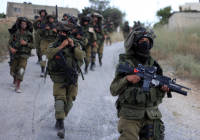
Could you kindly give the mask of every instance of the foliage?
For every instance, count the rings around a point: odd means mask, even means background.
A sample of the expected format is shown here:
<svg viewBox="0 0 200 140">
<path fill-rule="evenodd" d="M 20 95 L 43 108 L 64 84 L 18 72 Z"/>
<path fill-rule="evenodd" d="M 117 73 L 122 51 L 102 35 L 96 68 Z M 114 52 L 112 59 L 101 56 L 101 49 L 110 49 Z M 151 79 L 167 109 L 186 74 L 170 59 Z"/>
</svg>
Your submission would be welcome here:
<svg viewBox="0 0 200 140">
<path fill-rule="evenodd" d="M 153 26 L 156 26 L 163 25 L 168 23 L 168 20 L 172 13 L 171 14 L 172 9 L 171 6 L 168 6 L 164 8 L 159 10 L 160 11 L 157 11 L 156 15 L 159 19 L 160 21 Z"/>
</svg>

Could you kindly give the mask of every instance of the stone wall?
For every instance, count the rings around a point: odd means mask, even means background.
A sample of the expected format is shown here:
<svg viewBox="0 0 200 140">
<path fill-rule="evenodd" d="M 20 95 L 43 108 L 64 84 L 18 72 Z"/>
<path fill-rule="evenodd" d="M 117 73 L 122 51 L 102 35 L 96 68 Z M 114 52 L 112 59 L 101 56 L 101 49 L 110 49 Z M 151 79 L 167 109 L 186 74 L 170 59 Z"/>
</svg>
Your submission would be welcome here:
<svg viewBox="0 0 200 140">
<path fill-rule="evenodd" d="M 48 6 L 40 5 L 36 5 L 29 3 L 20 3 L 8 2 L 7 5 L 7 17 L 16 17 L 23 16 L 33 19 L 35 15 L 38 15 L 39 10 L 42 9 L 46 9 L 48 13 L 49 14 L 53 14 L 54 16 L 56 12 L 55 11 L 55 6 Z M 58 7 L 58 16 L 60 20 L 65 12 L 66 13 L 76 16 L 77 16 L 79 12 L 77 9 L 73 8 Z"/>
<path fill-rule="evenodd" d="M 168 27 L 170 29 L 178 28 L 182 28 L 191 26 L 195 26 L 200 25 L 200 12 L 178 12 L 176 13 L 175 13 L 169 18 Z"/>
</svg>

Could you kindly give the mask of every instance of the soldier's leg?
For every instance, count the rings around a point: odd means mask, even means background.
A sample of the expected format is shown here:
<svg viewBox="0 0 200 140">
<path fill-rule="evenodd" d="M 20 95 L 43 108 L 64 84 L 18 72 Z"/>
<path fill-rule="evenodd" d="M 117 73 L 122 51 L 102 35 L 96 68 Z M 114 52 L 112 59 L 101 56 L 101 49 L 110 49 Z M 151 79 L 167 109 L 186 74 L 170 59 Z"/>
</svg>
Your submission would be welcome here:
<svg viewBox="0 0 200 140">
<path fill-rule="evenodd" d="M 164 132 L 165 128 L 163 122 L 159 119 L 155 119 L 157 120 L 145 120 L 142 128 L 139 135 L 140 135 L 140 140 L 164 140 Z"/>
<path fill-rule="evenodd" d="M 12 63 L 10 63 L 10 74 L 13 78 L 13 83 L 15 86 L 16 82 L 17 68 L 18 64 L 18 59 L 14 58 L 12 61 Z"/>
<path fill-rule="evenodd" d="M 92 47 L 91 52 L 91 61 L 90 70 L 94 70 L 95 66 L 96 59 L 96 55 L 98 47 L 98 44 L 96 47 Z"/>
<path fill-rule="evenodd" d="M 118 125 L 118 130 L 120 134 L 119 140 L 139 140 L 139 133 L 142 126 L 142 124 L 141 120 L 129 120 L 122 118 L 120 118 Z"/>
<path fill-rule="evenodd" d="M 77 95 L 78 89 L 78 84 L 74 85 L 70 85 L 68 89 L 67 88 L 66 101 L 65 108 L 65 112 L 66 118 L 73 105 L 73 101 L 75 101 Z"/>
<path fill-rule="evenodd" d="M 91 46 L 88 46 L 86 49 L 86 58 L 84 59 L 85 61 L 85 73 L 89 72 L 88 71 L 88 67 L 91 59 Z"/>
<path fill-rule="evenodd" d="M 57 134 L 60 138 L 64 138 L 65 131 L 64 124 L 65 112 L 66 96 L 66 88 L 62 86 L 64 85 L 61 83 L 54 83 L 53 86 L 53 93 L 55 101 L 55 106 L 54 104 L 55 110 L 55 114 L 56 122 L 55 126 L 58 130 Z"/>
<path fill-rule="evenodd" d="M 99 44 L 98 53 L 99 63 L 101 67 L 102 65 L 102 60 L 103 54 L 104 44 Z"/>
<path fill-rule="evenodd" d="M 47 57 L 46 58 L 47 49 L 49 45 L 52 41 L 45 40 L 41 40 L 41 41 L 40 45 L 42 58 L 40 62 L 41 69 L 41 73 L 40 76 L 43 77 L 44 77 L 44 72 L 46 64 L 47 59 L 46 61 Z"/>
<path fill-rule="evenodd" d="M 35 36 L 35 43 L 34 41 L 35 45 L 34 43 L 36 51 L 36 53 L 38 58 L 38 62 L 42 61 L 41 60 L 41 54 L 40 43 L 41 39 L 38 33 L 36 33 Z"/>
<path fill-rule="evenodd" d="M 24 75 L 27 64 L 27 58 L 19 58 L 17 69 L 16 82 L 16 87 L 15 91 L 18 93 L 21 93 L 22 92 L 20 88 L 20 85 L 23 80 Z"/>
</svg>

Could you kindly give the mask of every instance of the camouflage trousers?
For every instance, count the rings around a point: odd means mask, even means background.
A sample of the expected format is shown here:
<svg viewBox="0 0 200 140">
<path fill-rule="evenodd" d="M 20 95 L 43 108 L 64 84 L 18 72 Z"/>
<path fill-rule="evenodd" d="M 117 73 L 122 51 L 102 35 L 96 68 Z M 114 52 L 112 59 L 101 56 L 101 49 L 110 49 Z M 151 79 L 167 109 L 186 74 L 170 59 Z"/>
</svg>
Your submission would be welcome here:
<svg viewBox="0 0 200 140">
<path fill-rule="evenodd" d="M 27 64 L 27 58 L 23 58 L 19 57 L 20 58 L 14 58 L 11 63 L 10 68 L 10 73 L 13 77 L 13 78 L 17 79 L 21 81 L 23 81 L 23 79 L 25 71 Z"/>
<path fill-rule="evenodd" d="M 155 120 L 144 119 L 138 120 L 129 120 L 122 118 L 120 118 L 118 125 L 118 130 L 120 134 L 119 140 L 164 140 L 164 126 L 163 122 L 159 119 Z"/>
<path fill-rule="evenodd" d="M 87 46 L 85 50 L 86 55 L 85 60 L 85 64 L 88 66 L 90 62 L 91 58 L 91 46 Z"/>
<path fill-rule="evenodd" d="M 102 59 L 103 55 L 104 44 L 103 43 L 99 43 L 98 45 L 98 49 L 97 50 L 99 59 Z"/>
<path fill-rule="evenodd" d="M 91 51 L 91 62 L 94 63 L 96 62 L 96 55 L 98 48 L 98 44 L 96 47 L 92 46 Z"/>
<path fill-rule="evenodd" d="M 124 32 L 123 33 L 124 40 L 126 40 L 129 34 L 130 33 Z"/>
<path fill-rule="evenodd" d="M 55 106 L 54 104 L 55 110 L 55 118 L 58 119 L 63 119 L 67 116 L 73 105 L 73 101 L 75 101 L 77 95 L 78 89 L 78 84 L 74 85 L 70 85 L 66 87 L 63 87 L 64 84 L 62 83 L 54 83 L 53 86 L 53 94 L 55 101 Z"/>
<path fill-rule="evenodd" d="M 41 39 L 38 33 L 35 33 L 34 36 L 34 48 L 36 49 L 36 53 L 39 59 L 40 58 L 42 57 L 41 52 L 40 45 Z"/>
<path fill-rule="evenodd" d="M 42 59 L 40 63 L 41 67 L 45 67 L 46 65 L 46 59 L 47 49 L 50 43 L 54 42 L 54 40 L 41 40 L 40 45 Z"/>
</svg>

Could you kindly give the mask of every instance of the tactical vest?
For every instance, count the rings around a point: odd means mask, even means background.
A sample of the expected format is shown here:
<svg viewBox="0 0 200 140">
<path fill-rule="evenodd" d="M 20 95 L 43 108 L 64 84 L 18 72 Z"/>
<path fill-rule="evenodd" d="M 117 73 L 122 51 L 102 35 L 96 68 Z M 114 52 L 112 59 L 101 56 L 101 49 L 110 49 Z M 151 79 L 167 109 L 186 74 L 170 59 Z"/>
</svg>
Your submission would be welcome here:
<svg viewBox="0 0 200 140">
<path fill-rule="evenodd" d="M 63 59 L 59 57 L 61 56 L 59 56 L 55 55 L 53 59 L 49 60 L 48 63 L 47 67 L 49 75 L 53 82 L 60 83 L 67 83 L 68 81 L 68 79 L 66 77 L 66 73 L 63 67 L 59 66 L 61 65 L 57 63 L 58 59 Z M 78 63 L 75 57 L 74 56 L 74 51 L 73 53 L 74 49 L 73 51 L 74 48 L 66 47 L 61 51 L 63 52 L 61 52 L 66 61 L 66 62 L 65 66 L 66 65 L 72 69 L 76 71 L 77 71 L 77 65 Z M 57 43 L 54 43 L 53 47 L 58 47 L 61 43 L 59 42 L 55 42 Z"/>
<path fill-rule="evenodd" d="M 52 30 L 52 29 L 56 27 L 54 24 L 43 24 L 41 25 L 42 27 L 41 28 L 40 35 L 42 39 L 48 40 L 52 41 L 50 40 L 55 40 L 57 36 L 57 33 Z M 47 25 L 51 28 L 49 30 L 45 29 L 45 28 Z"/>
<path fill-rule="evenodd" d="M 14 57 L 21 57 L 28 58 L 31 54 L 31 50 L 32 48 L 28 45 L 24 45 L 24 46 L 20 44 L 20 40 L 23 40 L 27 42 L 28 43 L 32 43 L 33 39 L 32 37 L 32 33 L 28 32 L 30 31 L 25 31 L 22 35 L 19 30 L 13 35 L 13 40 L 11 42 L 11 46 L 17 50 L 16 55 L 15 53 Z"/>
<path fill-rule="evenodd" d="M 162 102 L 162 98 L 163 98 L 165 93 L 160 90 L 161 89 L 155 88 L 151 88 L 149 93 L 144 93 L 141 88 L 143 84 L 141 80 L 139 83 L 135 84 L 129 83 L 127 86 L 125 91 L 121 94 L 120 94 L 118 99 L 116 102 L 116 106 L 118 111 L 118 115 L 119 117 L 123 117 L 127 119 L 141 119 L 145 117 L 146 116 L 150 119 L 157 119 L 162 117 L 161 113 L 158 109 L 158 105 Z M 133 59 L 133 57 L 130 57 L 130 58 L 123 54 L 121 54 L 120 57 L 120 63 L 128 63 L 130 66 L 137 67 L 139 63 L 140 64 L 136 59 Z M 153 65 L 157 67 L 159 66 L 151 57 L 146 65 L 143 66 L 153 66 Z"/>
</svg>

